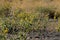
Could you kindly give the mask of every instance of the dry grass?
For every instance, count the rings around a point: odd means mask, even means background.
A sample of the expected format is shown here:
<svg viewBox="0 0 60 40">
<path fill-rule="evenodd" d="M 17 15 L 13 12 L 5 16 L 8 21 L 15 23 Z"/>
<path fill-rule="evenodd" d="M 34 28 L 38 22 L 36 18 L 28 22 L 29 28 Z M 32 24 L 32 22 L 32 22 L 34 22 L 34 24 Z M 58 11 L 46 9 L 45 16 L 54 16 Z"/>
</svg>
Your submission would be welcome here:
<svg viewBox="0 0 60 40">
<path fill-rule="evenodd" d="M 4 32 L 4 29 L 6 31 L 7 29 L 5 27 L 6 27 L 11 30 L 7 30 L 13 32 L 11 34 L 13 33 L 13 34 L 17 32 L 14 31 L 15 25 L 17 28 L 20 28 L 18 34 L 20 36 L 19 38 L 20 38 L 19 40 L 22 40 L 22 37 L 25 37 L 26 38 L 26 34 L 25 33 L 29 32 L 29 31 L 31 31 L 31 30 L 38 30 L 41 29 L 41 28 L 44 29 L 44 27 L 46 27 L 48 31 L 55 31 L 56 28 L 58 30 L 60 29 L 60 17 L 58 17 L 58 21 L 57 22 L 56 21 L 55 22 L 53 21 L 53 22 L 49 22 L 49 20 L 48 20 L 49 17 L 48 15 L 49 13 L 48 12 L 52 12 L 52 11 L 55 11 L 56 14 L 58 13 L 58 15 L 60 16 L 60 0 L 0 0 L 0 15 L 2 13 L 2 15 L 1 16 L 3 16 L 3 17 L 0 17 L 1 19 L 0 19 L 1 21 L 0 21 L 0 24 L 2 26 L 3 29 L 1 29 L 2 30 L 2 32 Z M 7 17 L 5 16 L 5 12 L 7 7 L 10 10 L 10 13 L 11 15 Z M 9 27 L 12 27 L 13 28 L 12 30 Z M 42 15 L 40 11 L 42 10 Z M 3 35 L 5 37 L 6 35 L 3 33 L 4 35 Z M 23 36 L 21 36 L 21 34 L 24 34 Z M 28 14 L 28 13 L 32 13 L 32 14 Z M 41 9 L 42 6 L 43 10 Z M 52 10 L 53 8 L 54 10 Z M 45 14 L 46 11 L 46 14 Z M 0 34 L 1 35 L 2 33 Z M 2 9 L 4 9 L 2 10 Z M 43 11 L 45 11 L 43 12 Z M 11 18 L 11 17 L 13 17 Z M 12 39 L 14 39 L 12 38 Z M 51 10 L 50 9 L 51 9 Z M 7 15 L 7 14 L 6 14 Z M 47 16 L 46 15 L 47 15 Z M 6 25 L 7 25 L 7 26 Z M 4 28 L 3 27 L 4 27 Z M 54 30 L 53 29 L 54 29 Z M 14 32 L 13 31 L 14 31 Z M 8 34 L 8 33 L 7 33 Z M 18 37 L 18 36 L 17 37 Z M 21 37 L 21 38 L 20 37 Z M 4 39 L 3 39 L 4 40 Z M 24 40 L 25 40 L 25 39 Z"/>
</svg>

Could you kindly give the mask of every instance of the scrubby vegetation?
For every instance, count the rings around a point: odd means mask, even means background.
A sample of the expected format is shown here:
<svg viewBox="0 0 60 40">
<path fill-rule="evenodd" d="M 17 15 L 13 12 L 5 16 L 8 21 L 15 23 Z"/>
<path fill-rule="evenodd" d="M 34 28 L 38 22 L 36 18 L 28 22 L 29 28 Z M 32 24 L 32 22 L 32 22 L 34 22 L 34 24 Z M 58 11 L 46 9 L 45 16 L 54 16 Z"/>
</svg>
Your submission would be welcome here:
<svg viewBox="0 0 60 40">
<path fill-rule="evenodd" d="M 9 1 L 8 0 L 3 0 L 3 1 L 1 0 L 2 3 L 0 3 L 0 40 L 9 40 L 10 39 L 10 40 L 26 40 L 27 39 L 27 34 L 30 33 L 31 31 L 36 31 L 36 30 L 45 30 L 45 31 L 48 30 L 50 33 L 51 31 L 57 31 L 60 32 L 60 12 L 57 9 L 56 7 L 50 7 L 50 6 L 47 6 L 47 7 L 44 6 L 44 7 L 42 6 L 43 4 L 39 6 L 37 2 L 39 2 L 39 0 L 33 0 L 33 3 L 32 3 L 32 1 L 28 1 L 26 0 L 26 1 L 23 0 L 16 0 L 16 1 L 15 0 L 9 0 Z M 32 5 L 30 6 L 28 5 L 28 2 L 31 2 L 29 4 L 31 3 L 31 4 L 34 4 L 34 7 Z M 54 0 L 49 0 L 50 2 Z M 24 2 L 25 2 L 25 5 L 24 5 Z M 46 0 L 48 2 L 48 0 Z M 37 4 L 36 6 L 35 4 Z M 27 5 L 26 7 L 25 5 Z M 40 0 L 42 2 L 42 1 Z M 53 15 L 51 16 L 51 15 Z M 35 2 L 36 2 L 36 3 Z M 27 4 L 26 3 L 27 3 Z M 40 3 L 39 3 L 40 4 Z M 24 5 L 24 6 L 23 6 Z M 23 6 L 23 7 L 22 6 Z M 52 26 L 51 26 L 52 25 Z M 53 29 L 54 28 L 54 29 Z"/>
</svg>

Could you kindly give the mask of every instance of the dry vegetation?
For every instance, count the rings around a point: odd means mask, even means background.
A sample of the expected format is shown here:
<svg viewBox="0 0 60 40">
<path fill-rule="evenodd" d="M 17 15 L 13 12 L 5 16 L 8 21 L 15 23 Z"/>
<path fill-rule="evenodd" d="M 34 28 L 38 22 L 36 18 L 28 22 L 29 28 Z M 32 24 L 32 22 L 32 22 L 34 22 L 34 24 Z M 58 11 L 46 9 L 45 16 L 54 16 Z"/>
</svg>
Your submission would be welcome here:
<svg viewBox="0 0 60 40">
<path fill-rule="evenodd" d="M 10 40 L 8 39 L 13 40 L 26 40 L 27 36 L 28 33 L 32 31 L 41 30 L 45 30 L 45 29 L 49 31 L 50 32 L 55 31 L 60 32 L 60 0 L 0 0 L 0 40 Z M 52 18 L 51 16 L 52 14 Z"/>
</svg>

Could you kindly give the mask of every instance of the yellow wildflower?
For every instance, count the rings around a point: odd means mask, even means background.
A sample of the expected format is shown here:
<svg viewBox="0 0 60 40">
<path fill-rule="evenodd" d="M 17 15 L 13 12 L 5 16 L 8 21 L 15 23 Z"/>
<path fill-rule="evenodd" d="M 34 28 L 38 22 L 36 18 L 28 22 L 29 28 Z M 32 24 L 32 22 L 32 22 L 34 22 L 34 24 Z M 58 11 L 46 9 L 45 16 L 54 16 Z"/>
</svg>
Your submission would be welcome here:
<svg viewBox="0 0 60 40">
<path fill-rule="evenodd" d="M 8 33 L 8 29 L 7 27 L 4 31 L 4 33 Z"/>
</svg>

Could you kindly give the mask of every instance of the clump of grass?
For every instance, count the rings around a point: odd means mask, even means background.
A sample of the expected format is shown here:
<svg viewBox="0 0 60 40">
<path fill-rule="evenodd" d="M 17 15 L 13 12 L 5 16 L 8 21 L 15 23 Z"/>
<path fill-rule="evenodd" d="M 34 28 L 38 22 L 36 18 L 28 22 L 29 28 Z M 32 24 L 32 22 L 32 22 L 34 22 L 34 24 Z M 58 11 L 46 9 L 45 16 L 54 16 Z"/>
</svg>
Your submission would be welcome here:
<svg viewBox="0 0 60 40">
<path fill-rule="evenodd" d="M 40 7 L 36 8 L 36 11 L 40 13 L 47 13 L 55 11 L 55 8 L 45 7 Z"/>
</svg>

